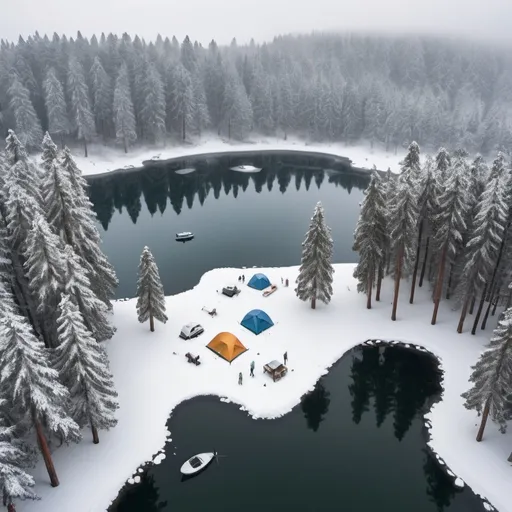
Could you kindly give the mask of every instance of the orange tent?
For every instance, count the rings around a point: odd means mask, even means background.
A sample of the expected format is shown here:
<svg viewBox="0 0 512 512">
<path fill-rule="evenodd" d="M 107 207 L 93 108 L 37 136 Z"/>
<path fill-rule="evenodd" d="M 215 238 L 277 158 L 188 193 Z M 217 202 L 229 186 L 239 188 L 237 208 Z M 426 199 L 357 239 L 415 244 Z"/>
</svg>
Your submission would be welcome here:
<svg viewBox="0 0 512 512">
<path fill-rule="evenodd" d="M 236 358 L 248 349 L 240 342 L 236 336 L 228 332 L 221 332 L 215 336 L 207 346 L 208 348 L 227 361 L 231 363 Z"/>
</svg>

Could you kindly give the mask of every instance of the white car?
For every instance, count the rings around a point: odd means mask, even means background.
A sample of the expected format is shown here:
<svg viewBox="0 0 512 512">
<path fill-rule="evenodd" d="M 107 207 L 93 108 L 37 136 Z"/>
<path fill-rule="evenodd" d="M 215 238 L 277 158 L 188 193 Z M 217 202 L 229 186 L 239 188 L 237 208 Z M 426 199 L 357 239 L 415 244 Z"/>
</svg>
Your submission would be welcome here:
<svg viewBox="0 0 512 512">
<path fill-rule="evenodd" d="M 204 332 L 204 328 L 199 324 L 193 323 L 189 323 L 182 328 L 179 337 L 186 340 L 194 338 L 200 335 Z"/>
</svg>

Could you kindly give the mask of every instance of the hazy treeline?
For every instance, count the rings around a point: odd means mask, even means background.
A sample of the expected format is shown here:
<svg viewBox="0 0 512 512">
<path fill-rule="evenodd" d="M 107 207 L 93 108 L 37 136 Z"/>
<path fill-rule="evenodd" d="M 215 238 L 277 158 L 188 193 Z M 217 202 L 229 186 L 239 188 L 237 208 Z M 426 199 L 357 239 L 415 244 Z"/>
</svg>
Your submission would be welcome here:
<svg viewBox="0 0 512 512">
<path fill-rule="evenodd" d="M 38 148 L 47 129 L 56 140 L 85 143 L 96 140 L 128 147 L 135 143 L 159 143 L 169 136 L 182 140 L 199 136 L 206 128 L 228 138 L 245 139 L 251 131 L 285 137 L 290 132 L 316 140 L 353 142 L 363 138 L 394 149 L 413 139 L 427 148 L 460 145 L 474 151 L 488 152 L 511 147 L 512 57 L 505 50 L 475 44 L 416 37 L 371 37 L 359 35 L 321 35 L 277 37 L 271 44 L 239 46 L 234 39 L 230 46 L 219 47 L 213 40 L 207 48 L 186 38 L 183 42 L 159 36 L 151 42 L 124 34 L 85 38 L 79 33 L 76 38 L 55 35 L 51 38 L 37 34 L 25 40 L 21 38 L 16 44 L 2 41 L 0 52 L 0 129 L 14 128 L 21 141 L 29 147 Z"/>
</svg>

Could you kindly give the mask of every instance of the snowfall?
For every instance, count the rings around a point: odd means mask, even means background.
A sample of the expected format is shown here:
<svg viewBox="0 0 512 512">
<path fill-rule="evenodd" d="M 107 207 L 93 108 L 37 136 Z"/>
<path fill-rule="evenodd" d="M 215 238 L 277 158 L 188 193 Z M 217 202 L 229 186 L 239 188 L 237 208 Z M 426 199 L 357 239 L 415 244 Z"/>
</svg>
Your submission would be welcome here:
<svg viewBox="0 0 512 512">
<path fill-rule="evenodd" d="M 99 145 L 90 145 L 87 158 L 83 156 L 83 152 L 79 146 L 72 148 L 74 158 L 84 175 L 95 175 L 122 169 L 132 169 L 142 167 L 142 163 L 152 160 L 157 161 L 162 161 L 173 158 L 221 153 L 228 153 L 264 150 L 290 150 L 308 152 L 315 152 L 350 158 L 353 166 L 371 170 L 375 164 L 377 169 L 385 171 L 389 168 L 394 172 L 399 172 L 399 163 L 405 153 L 401 148 L 397 153 L 387 152 L 379 146 L 372 148 L 369 143 L 361 143 L 357 145 L 347 145 L 343 143 L 311 143 L 295 137 L 290 137 L 286 140 L 269 137 L 260 138 L 255 136 L 252 140 L 242 143 L 225 140 L 215 136 L 205 136 L 189 145 L 178 145 L 168 142 L 165 147 L 137 147 L 125 154 L 121 149 L 107 147 Z M 192 172 L 190 168 L 182 169 L 181 175 Z"/>
<path fill-rule="evenodd" d="M 330 305 L 318 304 L 316 311 L 295 296 L 293 286 L 299 267 L 260 269 L 217 269 L 206 273 L 192 290 L 167 298 L 168 323 L 156 323 L 156 332 L 150 333 L 148 324 L 138 324 L 135 299 L 115 301 L 113 319 L 118 330 L 113 339 L 106 343 L 119 396 L 118 427 L 100 434 L 100 445 L 94 445 L 86 429 L 82 443 L 55 449 L 54 460 L 61 482 L 59 488 L 51 488 L 43 463 L 39 463 L 34 474 L 42 501 L 21 503 L 17 509 L 22 512 L 47 512 L 53 511 L 95 512 L 106 510 L 126 482 L 137 485 L 139 468 L 149 461 L 161 462 L 166 442 L 172 442 L 179 450 L 180 440 L 167 431 L 166 423 L 172 411 L 180 402 L 198 395 L 218 395 L 221 400 L 235 403 L 255 418 L 276 418 L 289 412 L 339 358 L 351 348 L 362 343 L 403 342 L 413 350 L 429 351 L 439 358 L 444 375 L 444 398 L 426 415 L 425 424 L 431 435 L 429 444 L 457 486 L 468 485 L 502 512 L 511 512 L 510 483 L 512 469 L 507 461 L 512 445 L 512 432 L 502 435 L 490 420 L 482 443 L 475 442 L 478 425 L 477 414 L 465 409 L 460 394 L 469 387 L 470 366 L 475 363 L 488 339 L 496 316 L 489 329 L 473 336 L 467 331 L 461 335 L 456 333 L 457 315 L 448 304 L 442 305 L 437 326 L 430 326 L 432 303 L 427 289 L 419 289 L 413 306 L 408 303 L 408 286 L 404 281 L 396 322 L 391 321 L 392 281 L 384 282 L 382 301 L 367 311 L 365 296 L 356 292 L 356 283 L 352 276 L 354 264 L 339 264 L 335 266 L 334 294 Z M 223 330 L 234 333 L 249 350 L 230 364 L 206 348 L 206 343 Z M 238 275 L 245 274 L 247 282 L 255 271 L 264 273 L 279 289 L 268 297 L 244 284 L 238 297 L 229 298 L 219 293 L 223 286 L 238 285 Z M 240 325 L 242 319 L 251 309 L 263 309 L 276 325 L 257 336 Z M 275 383 L 263 370 L 263 365 L 275 359 L 281 360 L 287 350 L 289 374 Z M 193 341 L 179 339 L 181 327 L 190 322 L 200 322 L 206 331 Z M 190 365 L 184 356 L 188 352 L 200 356 L 201 366 Z M 251 360 L 256 362 L 256 377 L 248 379 Z M 204 309 L 216 308 L 218 316 L 211 318 Z M 239 371 L 246 377 L 242 386 L 237 385 Z M 281 285 L 281 278 L 290 280 L 290 287 Z M 183 460 L 194 454 L 181 454 Z M 486 502 L 487 511 L 493 508 Z M 310 349 L 314 339 L 315 350 Z"/>
</svg>

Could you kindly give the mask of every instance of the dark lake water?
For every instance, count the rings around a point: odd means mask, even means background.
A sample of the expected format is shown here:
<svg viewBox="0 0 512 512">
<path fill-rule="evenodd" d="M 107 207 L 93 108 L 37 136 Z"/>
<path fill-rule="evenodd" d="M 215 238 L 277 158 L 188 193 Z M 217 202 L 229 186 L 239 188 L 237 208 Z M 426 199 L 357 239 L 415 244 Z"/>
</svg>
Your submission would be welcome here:
<svg viewBox="0 0 512 512">
<path fill-rule="evenodd" d="M 134 172 L 106 175 L 88 179 L 90 185 L 89 194 L 103 230 L 104 250 L 115 267 L 120 281 L 117 297 L 131 297 L 135 295 L 138 263 L 143 247 L 148 245 L 156 258 L 166 294 L 174 294 L 194 287 L 205 272 L 218 267 L 284 266 L 300 264 L 301 247 L 315 204 L 322 200 L 335 243 L 334 263 L 356 262 L 356 257 L 352 250 L 353 234 L 361 200 L 369 179 L 367 175 L 353 171 L 347 161 L 334 157 L 311 156 L 306 154 L 285 152 L 261 153 L 189 158 L 146 167 Z M 263 169 L 260 173 L 250 174 L 231 171 L 230 167 L 242 164 L 252 164 Z M 192 231 L 196 237 L 188 243 L 175 242 L 175 232 Z M 185 175 L 176 174 L 176 170 L 191 167 L 197 170 L 193 173 Z"/>
<path fill-rule="evenodd" d="M 167 423 L 173 442 L 166 444 L 166 457 L 161 464 L 147 468 L 140 484 L 126 487 L 111 507 L 109 512 L 154 512 L 158 511 L 201 512 L 208 510 L 223 512 L 250 512 L 273 511 L 317 512 L 345 510 L 351 512 L 481 512 L 485 510 L 481 501 L 469 488 L 457 489 L 427 449 L 422 416 L 441 395 L 440 374 L 434 357 L 402 347 L 357 347 L 343 357 L 290 414 L 275 420 L 253 420 L 236 406 L 223 403 L 213 397 L 197 398 L 179 405 Z M 193 454 L 215 450 L 226 456 L 192 479 L 182 482 L 179 468 Z"/>
</svg>

